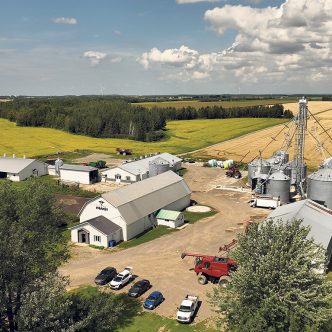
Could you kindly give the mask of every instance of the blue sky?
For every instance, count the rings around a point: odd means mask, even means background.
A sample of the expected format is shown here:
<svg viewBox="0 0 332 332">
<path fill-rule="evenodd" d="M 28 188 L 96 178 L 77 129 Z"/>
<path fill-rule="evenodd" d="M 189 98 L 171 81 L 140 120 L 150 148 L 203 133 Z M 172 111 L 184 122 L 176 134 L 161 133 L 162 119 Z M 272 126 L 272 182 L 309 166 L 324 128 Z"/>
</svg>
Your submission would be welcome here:
<svg viewBox="0 0 332 332">
<path fill-rule="evenodd" d="M 168 94 L 203 93 L 329 93 L 332 57 L 331 52 L 332 5 L 330 0 L 290 0 L 286 1 L 258 0 L 228 1 L 220 0 L 66 0 L 1 0 L 0 18 L 0 95 L 13 94 L 40 95 L 87 94 Z"/>
</svg>

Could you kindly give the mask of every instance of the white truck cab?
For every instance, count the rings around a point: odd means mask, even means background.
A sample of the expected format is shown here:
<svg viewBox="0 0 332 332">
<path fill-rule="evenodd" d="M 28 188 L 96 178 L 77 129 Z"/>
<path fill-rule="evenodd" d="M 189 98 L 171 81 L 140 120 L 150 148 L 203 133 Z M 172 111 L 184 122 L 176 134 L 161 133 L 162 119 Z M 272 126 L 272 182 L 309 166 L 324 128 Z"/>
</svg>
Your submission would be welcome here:
<svg viewBox="0 0 332 332">
<path fill-rule="evenodd" d="M 183 301 L 178 309 L 177 314 L 177 321 L 181 323 L 191 323 L 194 317 L 199 301 L 199 296 L 187 295 Z"/>
</svg>

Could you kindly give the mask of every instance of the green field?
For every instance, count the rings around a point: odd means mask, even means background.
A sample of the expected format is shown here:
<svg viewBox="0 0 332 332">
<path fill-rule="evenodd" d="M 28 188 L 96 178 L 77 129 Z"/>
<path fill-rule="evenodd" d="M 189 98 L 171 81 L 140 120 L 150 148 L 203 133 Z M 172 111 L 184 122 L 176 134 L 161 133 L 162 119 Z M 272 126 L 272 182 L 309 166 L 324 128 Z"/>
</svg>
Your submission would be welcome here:
<svg viewBox="0 0 332 332">
<path fill-rule="evenodd" d="M 225 108 L 240 107 L 254 106 L 263 105 L 267 105 L 282 104 L 296 102 L 296 99 L 288 99 L 273 99 L 251 100 L 217 101 L 202 101 L 196 100 L 174 101 L 150 102 L 132 103 L 132 105 L 143 106 L 149 108 L 155 107 L 153 106 L 164 108 L 168 107 L 181 108 L 190 106 L 196 108 L 204 107 L 211 106 L 209 107 L 217 106 L 221 106 Z"/>
<path fill-rule="evenodd" d="M 237 137 L 258 130 L 283 123 L 285 119 L 274 119 L 243 118 L 239 119 L 188 120 L 180 121 L 172 121 L 167 123 L 167 131 L 168 139 L 158 142 L 141 142 L 127 139 L 97 138 L 70 134 L 62 131 L 48 128 L 22 127 L 17 127 L 14 123 L 4 119 L 0 119 L 0 156 L 4 153 L 8 155 L 15 154 L 19 157 L 24 155 L 29 156 L 37 156 L 57 153 L 58 152 L 81 150 L 87 150 L 97 152 L 114 153 L 117 147 L 132 149 L 135 154 L 143 154 L 155 152 L 166 152 L 177 154 L 184 153 Z"/>
</svg>

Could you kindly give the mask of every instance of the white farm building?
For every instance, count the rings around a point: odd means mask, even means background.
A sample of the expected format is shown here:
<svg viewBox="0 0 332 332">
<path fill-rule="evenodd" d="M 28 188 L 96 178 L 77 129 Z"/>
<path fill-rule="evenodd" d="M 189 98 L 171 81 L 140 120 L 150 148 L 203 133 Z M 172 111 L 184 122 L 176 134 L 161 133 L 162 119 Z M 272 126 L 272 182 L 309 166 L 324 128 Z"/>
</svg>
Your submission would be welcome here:
<svg viewBox="0 0 332 332">
<path fill-rule="evenodd" d="M 86 243 L 108 247 L 111 240 L 120 241 L 126 241 L 131 239 L 149 229 L 157 224 L 156 216 L 161 209 L 180 211 L 184 209 L 190 205 L 191 190 L 189 188 L 183 178 L 171 171 L 169 171 L 159 175 L 101 195 L 91 200 L 84 205 L 79 214 L 80 220 L 80 224 L 73 227 L 71 231 L 71 238 L 73 242 Z"/>
<path fill-rule="evenodd" d="M 95 183 L 99 181 L 99 173 L 97 168 L 83 165 L 79 165 L 63 164 L 59 168 L 59 177 L 61 181 L 68 182 L 73 182 L 81 184 L 91 184 Z M 54 176 L 58 175 L 56 172 L 55 165 L 49 165 L 48 168 L 49 174 Z"/>
<path fill-rule="evenodd" d="M 114 181 L 120 183 L 131 183 L 140 181 L 145 179 L 162 173 L 169 170 L 176 172 L 180 170 L 182 166 L 182 159 L 168 153 L 163 153 L 148 157 L 135 161 L 130 162 L 105 170 L 101 172 L 102 177 L 107 181 Z"/>
<path fill-rule="evenodd" d="M 0 157 L 0 178 L 6 178 L 12 181 L 21 181 L 34 176 L 34 177 L 41 176 L 48 174 L 47 164 L 34 159 L 10 157 Z"/>
</svg>

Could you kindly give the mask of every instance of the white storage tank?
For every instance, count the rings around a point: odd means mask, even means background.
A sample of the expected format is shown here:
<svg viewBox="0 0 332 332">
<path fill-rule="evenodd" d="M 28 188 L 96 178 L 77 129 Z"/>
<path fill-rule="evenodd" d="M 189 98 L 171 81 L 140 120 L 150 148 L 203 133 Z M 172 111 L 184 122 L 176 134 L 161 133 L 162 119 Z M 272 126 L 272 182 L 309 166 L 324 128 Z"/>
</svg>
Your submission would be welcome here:
<svg viewBox="0 0 332 332">
<path fill-rule="evenodd" d="M 152 177 L 161 174 L 170 170 L 170 164 L 163 159 L 162 158 L 158 158 L 154 160 L 149 162 L 149 177 Z"/>
<path fill-rule="evenodd" d="M 267 182 L 267 194 L 272 196 L 275 197 L 279 197 L 281 202 L 281 204 L 285 204 L 289 203 L 290 199 L 290 191 L 291 181 L 290 177 L 286 175 L 281 171 L 277 171 L 270 176 Z"/>
<path fill-rule="evenodd" d="M 322 168 L 307 177 L 307 197 L 312 200 L 332 210 L 332 168 Z"/>
</svg>

